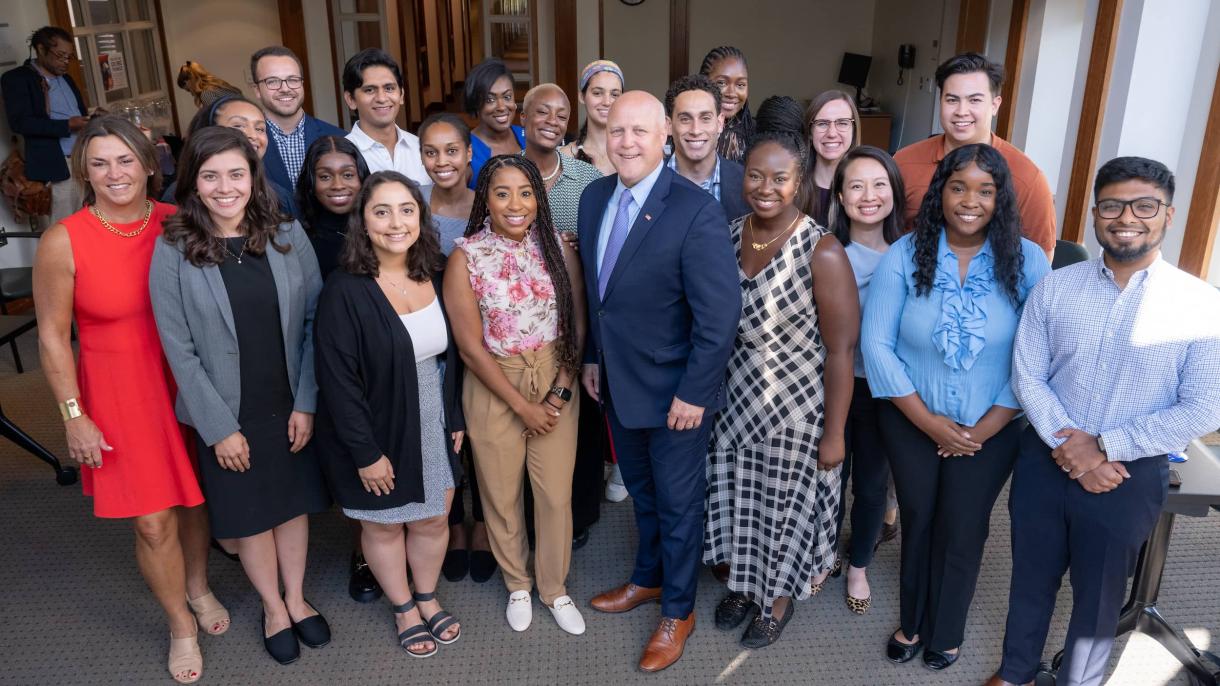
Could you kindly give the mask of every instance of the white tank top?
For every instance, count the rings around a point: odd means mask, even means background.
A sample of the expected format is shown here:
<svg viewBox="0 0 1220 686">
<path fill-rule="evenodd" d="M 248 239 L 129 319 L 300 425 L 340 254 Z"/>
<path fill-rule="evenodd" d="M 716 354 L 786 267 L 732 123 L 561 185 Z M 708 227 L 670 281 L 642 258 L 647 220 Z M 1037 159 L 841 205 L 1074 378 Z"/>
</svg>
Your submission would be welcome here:
<svg viewBox="0 0 1220 686">
<path fill-rule="evenodd" d="M 448 337 L 446 332 L 445 323 L 438 299 L 434 298 L 429 305 L 418 311 L 400 315 L 401 320 L 411 338 L 416 361 L 419 362 L 445 353 L 448 346 Z"/>
</svg>

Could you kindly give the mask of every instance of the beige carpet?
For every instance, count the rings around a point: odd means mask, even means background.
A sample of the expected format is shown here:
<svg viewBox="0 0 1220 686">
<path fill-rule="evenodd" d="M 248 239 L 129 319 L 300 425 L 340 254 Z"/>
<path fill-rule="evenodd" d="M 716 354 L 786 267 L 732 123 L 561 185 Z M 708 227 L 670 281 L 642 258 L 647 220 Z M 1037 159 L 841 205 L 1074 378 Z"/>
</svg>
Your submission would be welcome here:
<svg viewBox="0 0 1220 686">
<path fill-rule="evenodd" d="M 330 646 L 316 651 L 303 648 L 302 660 L 286 668 L 275 664 L 261 649 L 257 598 L 237 565 L 215 555 L 211 563 L 212 587 L 233 613 L 233 627 L 225 636 L 201 639 L 206 662 L 204 684 L 624 684 L 823 684 L 832 685 L 981 684 L 998 662 L 1006 610 L 1009 567 L 1006 493 L 993 512 L 991 537 L 968 628 L 963 658 L 945 674 L 931 674 L 917 661 L 899 667 L 884 661 L 883 644 L 896 625 L 898 548 L 892 543 L 882 547 L 872 567 L 873 609 L 864 618 L 851 614 L 843 603 L 844 580 L 832 580 L 822 595 L 801 603 L 781 642 L 767 649 L 746 652 L 737 645 L 738 634 L 717 632 L 710 619 L 721 592 L 709 574 L 702 578 L 697 607 L 699 624 L 682 661 L 664 673 L 647 677 L 634 670 L 638 654 L 657 619 L 657 606 L 646 606 L 624 616 L 607 616 L 585 609 L 589 632 L 580 638 L 564 635 L 541 606 L 530 631 L 514 634 L 503 619 L 504 592 L 499 576 L 486 584 L 441 584 L 440 593 L 446 607 L 464 622 L 463 639 L 426 661 L 409 658 L 394 645 L 392 618 L 384 601 L 361 606 L 346 597 L 347 527 L 337 513 L 314 518 L 307 589 L 310 599 L 330 619 L 336 637 Z M 57 487 L 49 469 L 9 443 L 0 440 L 0 666 L 0 684 L 170 684 L 165 668 L 166 628 L 136 569 L 128 524 L 93 518 L 78 486 Z M 1161 610 L 1205 649 L 1220 638 L 1220 602 L 1214 592 L 1220 582 L 1220 518 L 1179 519 L 1165 579 Z M 634 535 L 629 502 L 605 505 L 590 544 L 574 555 L 568 590 L 583 607 L 594 594 L 625 579 L 630 572 Z M 0 352 L 0 398 L 8 415 L 53 450 L 64 453 L 61 423 L 37 366 L 34 337 L 22 341 L 28 372 L 18 377 L 5 350 Z M 1119 642 L 1111 685 L 1135 686 L 1189 683 L 1168 653 L 1146 637 Z M 1070 592 L 1065 586 L 1052 629 L 1050 655 L 1065 631 Z"/>
</svg>

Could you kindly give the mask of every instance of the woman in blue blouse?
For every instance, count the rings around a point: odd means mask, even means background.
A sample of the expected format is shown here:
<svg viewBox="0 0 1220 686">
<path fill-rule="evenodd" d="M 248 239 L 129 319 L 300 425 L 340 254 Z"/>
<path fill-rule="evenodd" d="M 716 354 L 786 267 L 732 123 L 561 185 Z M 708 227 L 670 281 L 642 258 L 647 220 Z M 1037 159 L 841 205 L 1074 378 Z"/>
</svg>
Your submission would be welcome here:
<svg viewBox="0 0 1220 686">
<path fill-rule="evenodd" d="M 1013 339 L 1026 293 L 1051 269 L 1039 246 L 1023 238 L 1008 166 L 992 146 L 966 145 L 947 154 L 938 166 L 916 219 L 914 231 L 894 243 L 874 272 L 863 321 L 862 344 L 865 367 L 873 396 L 890 399 L 880 407 L 880 425 L 894 476 L 903 528 L 900 585 L 900 628 L 889 638 L 886 657 L 895 662 L 908 662 L 925 647 L 923 661 L 932 670 L 943 670 L 957 661 L 967 614 L 977 580 L 992 507 L 1013 467 L 1020 430 L 1019 406 L 1009 384 Z"/>
<path fill-rule="evenodd" d="M 514 80 L 511 72 L 503 61 L 491 57 L 472 68 L 465 81 L 464 102 L 466 113 L 477 120 L 477 124 L 471 132 L 471 174 L 467 185 L 473 189 L 482 166 L 492 157 L 503 154 L 518 154 L 525 149 L 524 129 L 512 122 L 517 118 L 518 106 L 515 100 Z"/>
</svg>

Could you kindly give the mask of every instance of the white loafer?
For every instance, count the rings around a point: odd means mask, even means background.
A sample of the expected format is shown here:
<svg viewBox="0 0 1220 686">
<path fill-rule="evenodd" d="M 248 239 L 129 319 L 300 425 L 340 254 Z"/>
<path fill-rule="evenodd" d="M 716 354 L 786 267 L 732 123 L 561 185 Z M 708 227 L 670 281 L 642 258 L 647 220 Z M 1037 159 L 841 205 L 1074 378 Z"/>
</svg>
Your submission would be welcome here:
<svg viewBox="0 0 1220 686">
<path fill-rule="evenodd" d="M 507 620 L 513 630 L 519 632 L 527 630 L 532 622 L 532 603 L 529 591 L 515 591 L 509 595 L 506 613 Z"/>
<path fill-rule="evenodd" d="M 605 496 L 608 501 L 613 502 L 621 502 L 627 498 L 629 494 L 624 484 L 619 466 L 615 463 L 611 468 L 610 474 L 605 487 Z"/>
<path fill-rule="evenodd" d="M 586 626 L 583 617 L 570 596 L 564 595 L 556 599 L 553 605 L 548 607 L 560 628 L 569 634 L 580 635 L 585 632 Z"/>
</svg>

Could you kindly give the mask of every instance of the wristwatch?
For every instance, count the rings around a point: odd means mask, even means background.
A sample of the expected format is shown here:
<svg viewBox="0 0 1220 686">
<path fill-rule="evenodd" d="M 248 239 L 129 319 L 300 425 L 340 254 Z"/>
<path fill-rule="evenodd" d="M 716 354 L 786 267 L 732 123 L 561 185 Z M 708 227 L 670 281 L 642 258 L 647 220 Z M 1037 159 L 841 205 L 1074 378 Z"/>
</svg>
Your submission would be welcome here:
<svg viewBox="0 0 1220 686">
<path fill-rule="evenodd" d="M 565 403 L 571 400 L 572 396 L 572 392 L 570 389 L 556 385 L 549 389 L 548 394 L 554 395 Z"/>
<path fill-rule="evenodd" d="M 1099 450 L 1104 454 L 1108 454 L 1105 446 L 1104 441 L 1101 435 L 1098 435 L 1096 441 L 1097 439 L 1097 443 Z"/>
<path fill-rule="evenodd" d="M 58 404 L 62 417 L 65 422 L 78 417 L 83 416 L 84 412 L 77 398 L 70 398 Z"/>
</svg>

